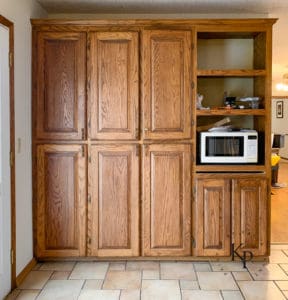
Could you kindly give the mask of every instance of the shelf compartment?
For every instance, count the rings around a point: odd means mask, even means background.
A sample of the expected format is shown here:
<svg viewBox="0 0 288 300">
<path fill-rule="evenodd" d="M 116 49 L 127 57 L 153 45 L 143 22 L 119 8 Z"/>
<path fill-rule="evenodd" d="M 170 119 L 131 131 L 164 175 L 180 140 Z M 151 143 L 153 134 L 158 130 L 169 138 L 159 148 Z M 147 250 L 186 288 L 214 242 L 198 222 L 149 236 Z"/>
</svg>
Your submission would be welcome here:
<svg viewBox="0 0 288 300">
<path fill-rule="evenodd" d="M 197 110 L 196 113 L 197 116 L 210 116 L 214 115 L 214 116 L 236 115 L 234 116 L 241 115 L 245 115 L 264 116 L 265 114 L 265 109 L 228 109 L 222 108 L 224 109 L 220 109 L 212 108 L 214 109 L 201 110 Z"/>
<path fill-rule="evenodd" d="M 202 69 L 197 71 L 197 76 L 200 77 L 249 77 L 262 76 L 266 76 L 266 70 L 239 69 L 219 70 L 221 69 L 209 70 L 202 70 Z"/>
</svg>

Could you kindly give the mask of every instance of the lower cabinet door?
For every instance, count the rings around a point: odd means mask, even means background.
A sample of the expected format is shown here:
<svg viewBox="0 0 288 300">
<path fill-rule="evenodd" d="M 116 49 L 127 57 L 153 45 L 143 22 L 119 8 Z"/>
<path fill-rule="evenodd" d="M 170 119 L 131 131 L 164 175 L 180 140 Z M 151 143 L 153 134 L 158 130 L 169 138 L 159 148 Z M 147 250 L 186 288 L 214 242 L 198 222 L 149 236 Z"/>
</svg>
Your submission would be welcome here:
<svg viewBox="0 0 288 300">
<path fill-rule="evenodd" d="M 229 256 L 231 253 L 231 246 L 230 207 L 231 209 L 230 200 L 230 179 L 216 179 L 197 179 L 196 194 L 195 204 L 193 208 L 194 214 L 194 241 L 195 247 L 192 253 L 196 256 Z"/>
<path fill-rule="evenodd" d="M 92 199 L 88 204 L 88 255 L 93 256 L 139 256 L 139 155 L 137 145 L 91 145 L 91 161 L 88 166 L 89 180 L 88 197 Z"/>
<path fill-rule="evenodd" d="M 143 225 L 143 237 L 142 241 L 143 255 L 148 256 L 182 256 L 191 255 L 191 192 L 190 194 L 191 180 L 190 145 L 182 145 L 153 144 L 144 146 L 143 169 L 143 215 L 142 219 Z"/>
<path fill-rule="evenodd" d="M 44 257 L 83 256 L 86 254 L 86 153 L 84 146 L 76 145 L 42 145 L 37 147 L 37 181 L 36 208 L 36 253 L 38 258 Z"/>
<path fill-rule="evenodd" d="M 232 180 L 232 194 L 233 216 L 232 215 L 233 225 L 234 248 L 238 248 L 237 252 L 243 256 L 243 251 L 251 251 L 255 257 L 256 256 L 267 255 L 267 222 L 268 218 L 267 213 L 267 201 L 268 197 L 267 192 L 267 180 L 264 178 L 255 178 L 244 179 L 236 179 Z"/>
</svg>

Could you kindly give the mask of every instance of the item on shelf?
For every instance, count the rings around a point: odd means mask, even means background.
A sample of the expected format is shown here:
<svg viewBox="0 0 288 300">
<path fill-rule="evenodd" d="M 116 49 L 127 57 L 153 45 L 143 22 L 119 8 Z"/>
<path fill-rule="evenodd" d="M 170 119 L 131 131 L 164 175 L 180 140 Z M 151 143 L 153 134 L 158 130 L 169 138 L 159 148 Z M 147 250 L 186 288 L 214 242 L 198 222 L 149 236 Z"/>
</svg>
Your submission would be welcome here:
<svg viewBox="0 0 288 300">
<path fill-rule="evenodd" d="M 196 108 L 199 109 L 203 110 L 208 109 L 210 109 L 210 107 L 204 107 L 203 108 L 202 103 L 204 96 L 201 94 L 197 93 L 197 99 Z"/>
<path fill-rule="evenodd" d="M 259 105 L 260 97 L 244 97 L 240 98 L 240 101 L 243 102 L 250 102 L 249 105 L 250 108 L 254 109 L 258 109 L 259 107 Z"/>
<path fill-rule="evenodd" d="M 205 131 L 210 129 L 211 128 L 219 127 L 231 122 L 231 119 L 228 117 L 226 117 L 214 123 L 201 126 L 198 126 L 197 129 L 198 133 L 200 131 Z"/>
<path fill-rule="evenodd" d="M 224 101 L 225 101 L 224 103 L 226 108 L 234 108 L 236 107 L 235 103 L 236 101 L 236 97 L 228 96 L 230 97 L 225 97 Z"/>
</svg>

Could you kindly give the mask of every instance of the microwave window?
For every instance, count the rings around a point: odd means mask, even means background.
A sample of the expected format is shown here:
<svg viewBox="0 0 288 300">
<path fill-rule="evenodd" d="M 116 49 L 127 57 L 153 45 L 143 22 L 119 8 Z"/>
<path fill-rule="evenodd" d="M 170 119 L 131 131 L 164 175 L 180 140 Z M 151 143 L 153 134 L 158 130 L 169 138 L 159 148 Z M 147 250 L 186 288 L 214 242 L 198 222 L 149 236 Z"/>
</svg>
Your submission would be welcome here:
<svg viewBox="0 0 288 300">
<path fill-rule="evenodd" d="M 210 157 L 221 156 L 233 157 L 236 156 L 243 156 L 244 154 L 244 138 L 243 136 L 235 137 L 226 137 L 222 136 L 224 137 L 206 137 L 206 156 Z"/>
</svg>

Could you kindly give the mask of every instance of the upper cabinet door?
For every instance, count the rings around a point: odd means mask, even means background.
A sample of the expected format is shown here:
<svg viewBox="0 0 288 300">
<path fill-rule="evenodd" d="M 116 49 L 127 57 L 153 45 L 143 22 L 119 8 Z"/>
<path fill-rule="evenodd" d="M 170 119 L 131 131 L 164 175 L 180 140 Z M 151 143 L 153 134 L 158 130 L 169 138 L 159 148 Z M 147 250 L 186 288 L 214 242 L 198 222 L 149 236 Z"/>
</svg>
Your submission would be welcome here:
<svg viewBox="0 0 288 300">
<path fill-rule="evenodd" d="M 34 114 L 34 121 L 36 124 L 36 139 L 68 140 L 80 140 L 85 138 L 85 105 L 86 97 L 85 93 L 86 85 L 86 33 L 52 32 L 39 32 L 37 39 L 38 56 L 36 64 L 34 67 L 36 74 L 35 82 L 37 82 L 35 93 L 36 93 L 36 99 Z"/>
<path fill-rule="evenodd" d="M 144 31 L 143 36 L 143 68 L 142 72 L 143 76 L 143 96 L 144 118 L 143 126 L 145 139 L 182 139 L 191 137 L 191 82 L 190 78 L 191 68 L 191 31 L 166 31 Z"/>
<path fill-rule="evenodd" d="M 98 32 L 90 34 L 90 42 L 91 42 L 89 59 L 90 73 L 89 85 L 90 87 L 90 121 L 91 125 L 90 136 L 92 139 L 115 140 L 132 140 L 138 138 L 138 122 L 139 76 L 138 67 L 139 63 L 138 58 L 138 33 L 134 32 Z"/>
</svg>

